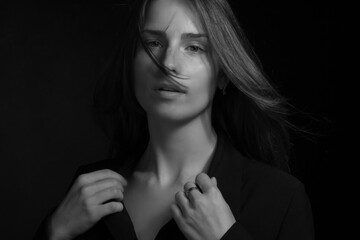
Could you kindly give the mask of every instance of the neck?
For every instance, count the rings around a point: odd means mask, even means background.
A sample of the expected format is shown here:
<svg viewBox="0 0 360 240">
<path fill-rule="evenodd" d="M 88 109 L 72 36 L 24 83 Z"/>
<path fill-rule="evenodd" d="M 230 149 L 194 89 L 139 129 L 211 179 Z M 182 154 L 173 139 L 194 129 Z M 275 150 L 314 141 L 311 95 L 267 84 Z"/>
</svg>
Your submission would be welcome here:
<svg viewBox="0 0 360 240">
<path fill-rule="evenodd" d="M 212 156 L 216 144 L 217 138 L 216 134 L 209 121 L 204 121 L 204 119 L 198 119 L 182 124 L 163 123 L 164 122 L 149 118 L 148 122 L 150 137 L 149 144 L 141 161 L 139 167 L 140 171 L 150 173 L 160 185 L 172 185 L 176 183 L 182 184 L 188 181 L 194 180 L 195 176 L 199 173 L 205 171 Z"/>
</svg>

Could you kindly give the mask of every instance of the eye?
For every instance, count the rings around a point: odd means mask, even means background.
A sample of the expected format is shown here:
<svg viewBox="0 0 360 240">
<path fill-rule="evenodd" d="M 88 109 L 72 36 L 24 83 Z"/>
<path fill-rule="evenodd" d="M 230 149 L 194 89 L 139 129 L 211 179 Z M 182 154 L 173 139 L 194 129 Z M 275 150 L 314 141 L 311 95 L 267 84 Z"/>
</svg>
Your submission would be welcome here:
<svg viewBox="0 0 360 240">
<path fill-rule="evenodd" d="M 149 48 L 155 48 L 162 47 L 162 45 L 159 41 L 155 40 L 151 40 L 153 41 L 147 41 L 146 44 Z"/>
<path fill-rule="evenodd" d="M 190 45 L 192 46 L 187 46 L 189 47 L 185 48 L 191 52 L 196 53 L 203 52 L 205 51 L 202 47 L 194 45 Z"/>
</svg>

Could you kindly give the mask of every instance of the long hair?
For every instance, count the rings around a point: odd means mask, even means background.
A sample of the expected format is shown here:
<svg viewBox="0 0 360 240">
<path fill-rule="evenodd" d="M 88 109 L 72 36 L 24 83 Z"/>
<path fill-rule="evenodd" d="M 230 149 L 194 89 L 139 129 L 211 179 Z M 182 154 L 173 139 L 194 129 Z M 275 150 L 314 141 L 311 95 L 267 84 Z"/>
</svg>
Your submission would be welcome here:
<svg viewBox="0 0 360 240">
<path fill-rule="evenodd" d="M 286 101 L 276 90 L 262 72 L 261 65 L 247 39 L 230 6 L 226 0 L 188 0 L 197 14 L 203 27 L 208 35 L 212 50 L 219 60 L 221 75 L 227 79 L 229 83 L 226 88 L 226 94 L 216 91 L 213 102 L 212 117 L 212 123 L 215 131 L 223 131 L 234 146 L 246 157 L 270 164 L 288 172 L 288 165 L 290 145 L 288 130 L 290 125 L 287 121 Z M 149 140 L 148 129 L 145 112 L 137 102 L 134 92 L 134 81 L 133 77 L 134 61 L 137 47 L 142 43 L 140 32 L 144 25 L 146 12 L 152 0 L 134 0 L 131 9 L 131 13 L 128 19 L 127 27 L 117 61 L 113 62 L 112 67 L 117 73 L 112 77 L 112 81 L 108 78 L 106 83 L 102 82 L 97 88 L 95 102 L 101 114 L 114 123 L 111 128 L 107 128 L 113 144 L 112 155 L 116 157 L 116 152 L 120 153 L 144 150 Z M 145 49 L 158 67 L 166 74 L 170 74 L 166 67 L 161 65 L 148 49 L 143 45 Z"/>
</svg>

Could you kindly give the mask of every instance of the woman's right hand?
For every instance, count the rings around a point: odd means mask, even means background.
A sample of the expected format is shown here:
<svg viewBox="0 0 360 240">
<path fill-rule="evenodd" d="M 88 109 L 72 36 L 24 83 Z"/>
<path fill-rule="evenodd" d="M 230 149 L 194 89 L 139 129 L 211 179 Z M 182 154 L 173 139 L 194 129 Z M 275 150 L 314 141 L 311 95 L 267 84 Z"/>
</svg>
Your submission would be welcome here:
<svg viewBox="0 0 360 240">
<path fill-rule="evenodd" d="M 90 228 L 103 217 L 113 213 L 123 211 L 123 204 L 122 204 L 124 188 L 127 184 L 126 179 L 119 174 L 111 170 L 105 169 L 81 175 L 78 177 L 63 201 L 56 210 L 51 217 L 49 225 L 50 237 L 51 240 L 65 240 L 72 239 L 83 233 Z"/>
</svg>

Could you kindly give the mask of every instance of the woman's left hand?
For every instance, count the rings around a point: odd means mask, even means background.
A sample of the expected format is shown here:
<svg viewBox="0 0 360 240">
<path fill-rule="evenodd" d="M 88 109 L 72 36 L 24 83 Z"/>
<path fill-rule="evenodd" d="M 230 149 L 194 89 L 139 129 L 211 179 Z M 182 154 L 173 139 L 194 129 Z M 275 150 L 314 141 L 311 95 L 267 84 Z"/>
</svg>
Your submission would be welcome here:
<svg viewBox="0 0 360 240">
<path fill-rule="evenodd" d="M 184 191 L 177 192 L 175 196 L 175 203 L 171 207 L 173 216 L 180 230 L 181 230 L 188 240 L 211 240 L 220 239 L 236 221 L 231 211 L 229 206 L 225 201 L 220 191 L 217 186 L 216 178 L 210 178 L 207 174 L 201 173 L 196 176 L 195 183 L 189 182 L 184 185 Z"/>
</svg>

